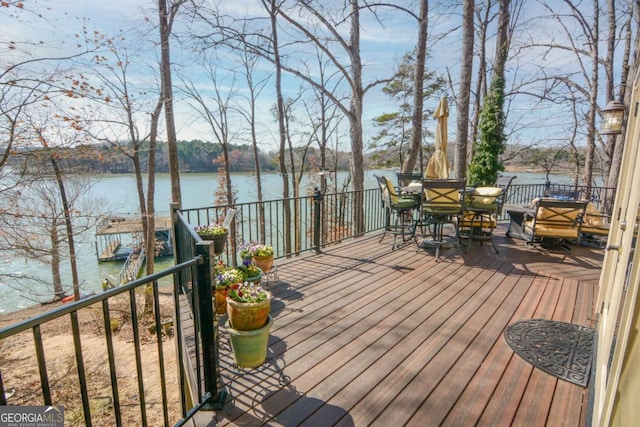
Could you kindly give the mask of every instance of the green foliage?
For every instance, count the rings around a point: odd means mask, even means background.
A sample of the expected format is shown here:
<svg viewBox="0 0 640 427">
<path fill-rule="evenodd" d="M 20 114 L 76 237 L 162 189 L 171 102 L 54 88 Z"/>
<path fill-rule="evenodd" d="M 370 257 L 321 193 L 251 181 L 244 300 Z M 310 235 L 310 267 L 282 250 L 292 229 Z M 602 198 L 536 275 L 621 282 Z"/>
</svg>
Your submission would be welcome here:
<svg viewBox="0 0 640 427">
<path fill-rule="evenodd" d="M 501 162 L 501 155 L 505 152 L 506 137 L 504 133 L 505 119 L 503 110 L 504 98 L 504 79 L 497 77 L 492 82 L 490 90 L 485 99 L 480 114 L 478 133 L 478 138 L 473 147 L 473 156 L 469 168 L 469 183 L 475 185 L 493 185 L 496 181 L 500 172 L 504 170 L 504 166 Z"/>
<path fill-rule="evenodd" d="M 393 104 L 397 106 L 397 111 L 391 113 L 387 112 L 373 118 L 373 125 L 380 130 L 370 139 L 368 148 L 381 151 L 380 153 L 372 157 L 384 166 L 399 166 L 407 152 L 411 136 L 411 125 L 413 110 L 413 90 L 414 84 L 413 80 L 415 63 L 415 52 L 409 52 L 404 55 L 403 60 L 399 66 L 393 79 L 383 88 L 383 92 L 392 99 Z M 445 80 L 434 72 L 425 70 L 423 95 L 426 100 L 442 92 L 446 84 Z M 434 112 L 425 109 L 423 119 L 427 120 Z"/>
</svg>

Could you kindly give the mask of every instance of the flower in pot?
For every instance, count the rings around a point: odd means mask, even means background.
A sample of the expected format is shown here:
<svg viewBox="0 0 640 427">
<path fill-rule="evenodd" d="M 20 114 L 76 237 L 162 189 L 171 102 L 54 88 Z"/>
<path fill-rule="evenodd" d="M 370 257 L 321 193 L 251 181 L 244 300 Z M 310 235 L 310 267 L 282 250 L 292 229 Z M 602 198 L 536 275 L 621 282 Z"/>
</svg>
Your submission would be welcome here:
<svg viewBox="0 0 640 427">
<path fill-rule="evenodd" d="M 273 322 L 270 313 L 270 302 L 271 294 L 256 283 L 244 282 L 230 286 L 227 296 L 227 303 L 228 321 L 224 324 L 229 335 L 234 361 L 237 366 L 245 368 L 255 368 L 265 362 L 270 331 Z"/>
<path fill-rule="evenodd" d="M 247 281 L 229 286 L 227 294 L 227 310 L 230 326 L 235 329 L 241 331 L 255 330 L 263 327 L 267 322 L 267 318 L 270 312 L 270 304 L 271 294 L 256 283 Z"/>
<path fill-rule="evenodd" d="M 263 271 L 258 267 L 249 259 L 243 259 L 242 264 L 236 268 L 241 272 L 242 276 L 242 280 L 246 282 L 253 282 L 260 283 L 262 277 Z"/>
<path fill-rule="evenodd" d="M 226 298 L 229 287 L 235 284 L 243 281 L 243 276 L 242 272 L 235 268 L 231 268 L 227 267 L 222 260 L 219 260 L 214 269 L 214 282 L 215 290 L 216 312 L 218 314 L 225 314 L 227 305 Z"/>
<path fill-rule="evenodd" d="M 274 255 L 274 248 L 271 246 L 254 242 L 250 242 L 248 243 L 244 243 L 240 248 L 239 254 L 243 260 L 249 259 L 264 272 L 270 271 L 273 265 Z"/>
<path fill-rule="evenodd" d="M 227 229 L 221 225 L 212 223 L 212 224 L 196 226 L 194 229 L 198 235 L 204 238 L 205 237 L 213 238 L 215 236 L 221 236 L 227 234 Z"/>
<path fill-rule="evenodd" d="M 224 252 L 224 248 L 227 240 L 228 232 L 226 228 L 221 225 L 212 223 L 212 224 L 196 226 L 193 230 L 204 240 L 214 240 L 214 253 L 218 255 Z"/>
</svg>

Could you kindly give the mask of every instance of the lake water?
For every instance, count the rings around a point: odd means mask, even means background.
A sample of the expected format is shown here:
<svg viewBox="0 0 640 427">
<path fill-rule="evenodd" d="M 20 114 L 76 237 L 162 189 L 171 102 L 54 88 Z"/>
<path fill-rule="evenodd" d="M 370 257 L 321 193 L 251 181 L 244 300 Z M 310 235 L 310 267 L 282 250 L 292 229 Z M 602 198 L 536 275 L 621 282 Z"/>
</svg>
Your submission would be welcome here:
<svg viewBox="0 0 640 427">
<path fill-rule="evenodd" d="M 96 177 L 96 182 L 87 198 L 99 197 L 104 211 L 113 214 L 133 214 L 139 210 L 134 175 L 109 175 Z M 78 238 L 77 246 L 79 276 L 81 280 L 80 288 L 82 292 L 100 291 L 102 282 L 109 276 L 118 277 L 122 262 L 97 262 L 94 233 L 88 232 Z M 27 286 L 16 279 L 0 278 L 0 314 L 28 307 L 51 298 L 51 291 L 45 286 L 31 283 Z M 182 203 L 183 208 L 196 208 L 214 205 L 214 193 L 218 185 L 218 174 L 182 174 L 181 179 Z M 31 260 L 15 258 L 4 252 L 0 256 L 0 273 L 16 275 L 25 274 L 34 275 L 49 283 L 51 275 L 49 265 Z M 237 192 L 238 202 L 250 202 L 256 200 L 255 179 L 251 173 L 234 173 L 231 180 Z M 155 201 L 157 211 L 168 213 L 170 204 L 170 180 L 167 174 L 157 175 Z M 281 198 L 282 180 L 278 173 L 263 173 L 263 199 L 268 200 Z M 522 184 L 532 183 L 543 184 L 546 179 L 543 174 L 523 173 L 512 173 L 518 177 L 515 183 Z M 375 174 L 393 175 L 392 171 L 372 170 L 365 173 L 365 188 L 376 188 Z M 317 176 L 303 180 L 302 184 L 305 192 L 317 184 Z M 158 261 L 155 271 L 159 271 L 173 264 L 171 258 Z M 571 183 L 570 178 L 562 176 L 550 176 L 552 183 Z M 71 275 L 68 269 L 63 271 L 63 284 L 69 284 Z M 338 177 L 339 181 L 345 178 L 345 174 L 341 173 Z M 69 261 L 65 260 L 63 266 L 67 265 Z M 70 292 L 70 285 L 65 287 Z"/>
</svg>

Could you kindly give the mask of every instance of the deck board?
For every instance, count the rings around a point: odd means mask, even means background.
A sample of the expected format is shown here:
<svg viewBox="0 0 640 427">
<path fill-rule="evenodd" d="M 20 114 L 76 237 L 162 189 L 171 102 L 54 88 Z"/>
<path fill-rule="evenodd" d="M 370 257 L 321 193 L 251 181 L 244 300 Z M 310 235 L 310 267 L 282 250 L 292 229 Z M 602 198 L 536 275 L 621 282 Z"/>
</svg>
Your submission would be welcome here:
<svg viewBox="0 0 640 427">
<path fill-rule="evenodd" d="M 289 260 L 277 260 L 279 281 L 269 283 L 274 296 L 272 307 L 273 325 L 269 346 L 291 383 L 279 384 L 277 367 L 269 362 L 262 367 L 236 375 L 232 370 L 226 335 L 221 327 L 221 366 L 223 378 L 234 405 L 209 416 L 219 425 L 310 425 L 422 425 L 523 425 L 532 426 L 555 425 L 583 426 L 585 422 L 587 390 L 541 372 L 514 354 L 502 337 L 507 325 L 519 319 L 546 318 L 591 326 L 603 253 L 596 248 L 574 246 L 571 254 L 551 254 L 499 234 L 496 238 L 501 253 L 495 255 L 490 245 L 473 243 L 469 252 L 462 256 L 454 249 L 444 250 L 437 264 L 432 254 L 410 245 L 392 251 L 389 236 L 379 243 L 379 236 L 369 236 L 331 247 L 319 255 L 309 254 Z M 201 423 L 207 415 L 199 414 Z"/>
</svg>

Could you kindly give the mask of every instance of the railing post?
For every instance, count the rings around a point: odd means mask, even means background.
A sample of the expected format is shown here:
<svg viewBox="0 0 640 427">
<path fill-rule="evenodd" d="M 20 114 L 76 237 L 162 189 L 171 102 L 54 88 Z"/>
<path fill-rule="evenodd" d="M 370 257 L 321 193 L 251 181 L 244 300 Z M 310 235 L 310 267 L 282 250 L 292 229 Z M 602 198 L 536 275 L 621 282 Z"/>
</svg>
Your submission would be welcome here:
<svg viewBox="0 0 640 427">
<path fill-rule="evenodd" d="M 197 267 L 197 287 L 199 316 L 195 316 L 200 322 L 199 328 L 201 335 L 203 363 L 204 392 L 211 394 L 208 404 L 202 408 L 207 409 L 219 410 L 223 408 L 226 398 L 226 394 L 223 390 L 219 369 L 218 334 L 218 326 L 215 318 L 212 294 L 212 267 L 215 262 L 214 250 L 212 241 L 207 241 L 196 244 L 196 253 L 204 258 L 204 262 Z"/>
<path fill-rule="evenodd" d="M 317 186 L 316 188 L 315 186 L 313 200 L 314 198 L 314 243 L 316 254 L 321 253 L 321 218 L 323 195 L 322 193 Z"/>
</svg>

